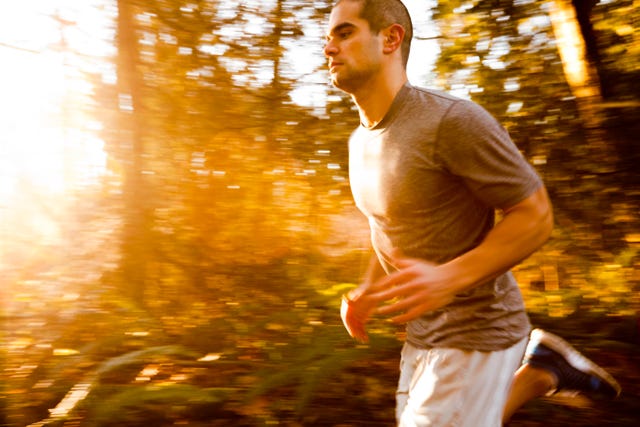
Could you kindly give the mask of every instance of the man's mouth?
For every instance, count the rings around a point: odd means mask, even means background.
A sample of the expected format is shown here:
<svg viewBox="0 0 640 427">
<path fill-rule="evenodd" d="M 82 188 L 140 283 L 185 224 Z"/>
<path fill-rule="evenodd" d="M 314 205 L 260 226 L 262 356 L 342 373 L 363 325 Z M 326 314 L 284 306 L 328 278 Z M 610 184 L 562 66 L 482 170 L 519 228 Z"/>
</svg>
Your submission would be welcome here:
<svg viewBox="0 0 640 427">
<path fill-rule="evenodd" d="M 331 62 L 329 66 L 329 70 L 332 72 L 339 66 L 343 65 L 342 63 L 336 62 Z"/>
</svg>

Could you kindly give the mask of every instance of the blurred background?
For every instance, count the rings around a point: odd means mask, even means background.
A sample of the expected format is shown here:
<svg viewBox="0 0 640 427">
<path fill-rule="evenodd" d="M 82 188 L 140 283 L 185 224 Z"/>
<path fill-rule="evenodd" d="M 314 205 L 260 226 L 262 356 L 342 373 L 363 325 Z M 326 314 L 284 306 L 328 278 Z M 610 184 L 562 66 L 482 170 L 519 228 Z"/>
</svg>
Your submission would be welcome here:
<svg viewBox="0 0 640 427">
<path fill-rule="evenodd" d="M 372 343 L 358 346 L 343 332 L 338 313 L 340 295 L 357 284 L 369 258 L 368 226 L 352 204 L 348 181 L 346 141 L 358 120 L 350 99 L 330 86 L 322 50 L 330 5 L 328 1 L 275 0 L 226 2 L 219 0 L 27 0 L 5 4 L 0 15 L 0 293 L 2 325 L 0 348 L 0 426 L 327 426 L 392 425 L 397 366 L 403 331 L 378 320 L 371 324 Z M 640 3 L 636 0 L 463 1 L 405 0 L 414 20 L 415 37 L 409 69 L 411 83 L 443 90 L 476 101 L 497 117 L 545 181 L 555 206 L 556 226 L 552 240 L 515 270 L 535 325 L 559 333 L 612 373 L 623 384 L 623 397 L 610 403 L 586 399 L 542 400 L 526 405 L 511 426 L 638 426 L 640 401 L 640 184 Z"/>
</svg>

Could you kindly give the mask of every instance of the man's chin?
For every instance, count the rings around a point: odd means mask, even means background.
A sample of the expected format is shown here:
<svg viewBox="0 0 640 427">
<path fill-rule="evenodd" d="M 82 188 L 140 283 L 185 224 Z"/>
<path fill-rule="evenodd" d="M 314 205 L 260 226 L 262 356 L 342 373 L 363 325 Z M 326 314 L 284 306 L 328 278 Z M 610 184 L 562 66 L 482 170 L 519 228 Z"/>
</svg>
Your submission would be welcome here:
<svg viewBox="0 0 640 427">
<path fill-rule="evenodd" d="M 339 76 L 333 75 L 331 79 L 333 86 L 347 93 L 352 93 L 356 89 L 355 84 L 351 79 L 340 78 Z"/>
</svg>

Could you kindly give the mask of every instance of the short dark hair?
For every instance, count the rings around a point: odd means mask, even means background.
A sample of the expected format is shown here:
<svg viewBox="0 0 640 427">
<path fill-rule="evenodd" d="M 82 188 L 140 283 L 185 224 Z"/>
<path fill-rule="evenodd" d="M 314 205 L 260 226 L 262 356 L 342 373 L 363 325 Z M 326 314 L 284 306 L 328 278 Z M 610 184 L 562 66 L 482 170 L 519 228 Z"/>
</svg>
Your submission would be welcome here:
<svg viewBox="0 0 640 427">
<path fill-rule="evenodd" d="M 361 3 L 360 17 L 368 22 L 371 30 L 376 34 L 393 24 L 399 24 L 405 29 L 405 35 L 401 47 L 402 58 L 404 67 L 406 68 L 410 51 L 412 36 L 413 38 L 413 28 L 410 15 L 405 5 L 399 0 L 347 0 L 350 1 Z M 344 0 L 337 0 L 335 4 L 336 6 Z"/>
</svg>

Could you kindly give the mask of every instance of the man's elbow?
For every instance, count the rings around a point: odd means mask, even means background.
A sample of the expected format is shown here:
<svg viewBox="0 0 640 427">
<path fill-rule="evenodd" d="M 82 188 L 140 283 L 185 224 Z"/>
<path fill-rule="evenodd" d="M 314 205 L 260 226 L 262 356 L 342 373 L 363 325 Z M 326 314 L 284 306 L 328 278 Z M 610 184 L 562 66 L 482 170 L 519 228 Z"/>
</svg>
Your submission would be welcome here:
<svg viewBox="0 0 640 427">
<path fill-rule="evenodd" d="M 526 234 L 532 241 L 537 248 L 541 246 L 550 238 L 554 225 L 554 219 L 552 206 L 546 190 L 543 186 L 540 189 L 520 203 L 505 211 L 507 215 L 511 213 L 519 212 L 522 217 L 528 224 L 528 231 Z"/>
<path fill-rule="evenodd" d="M 541 241 L 541 245 L 545 243 L 551 236 L 554 226 L 554 220 L 553 209 L 546 191 L 543 187 L 538 193 L 539 201 L 536 205 L 537 207 L 538 227 L 538 233 Z"/>
<path fill-rule="evenodd" d="M 542 243 L 541 244 L 545 243 L 550 237 L 552 233 L 554 226 L 554 220 L 553 211 L 550 204 L 549 204 L 546 209 L 542 212 L 540 222 L 540 231 Z"/>
</svg>

